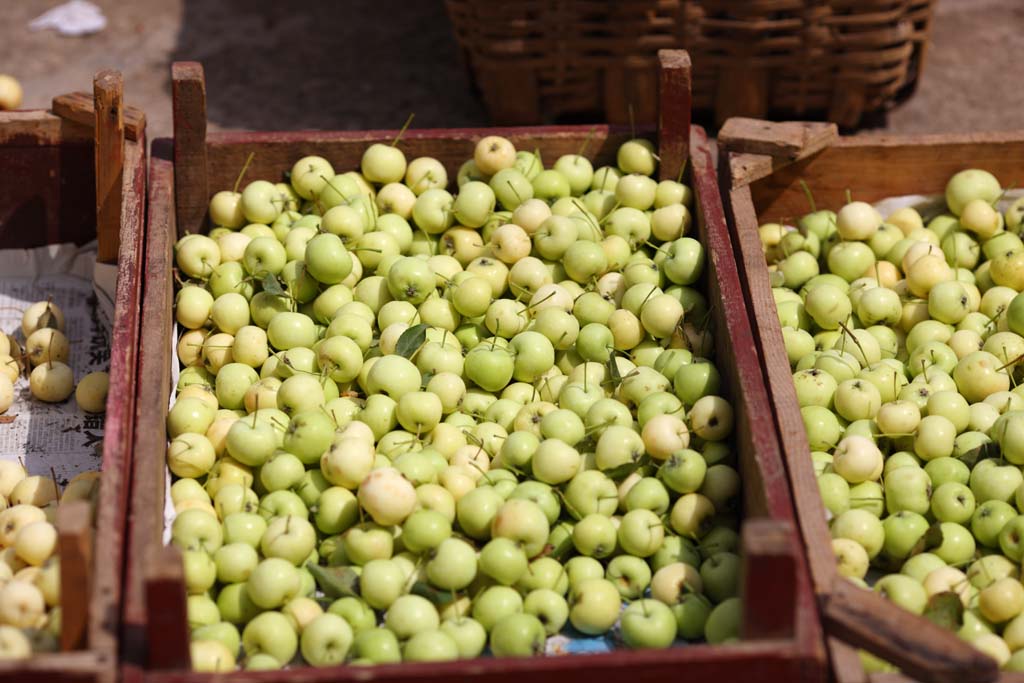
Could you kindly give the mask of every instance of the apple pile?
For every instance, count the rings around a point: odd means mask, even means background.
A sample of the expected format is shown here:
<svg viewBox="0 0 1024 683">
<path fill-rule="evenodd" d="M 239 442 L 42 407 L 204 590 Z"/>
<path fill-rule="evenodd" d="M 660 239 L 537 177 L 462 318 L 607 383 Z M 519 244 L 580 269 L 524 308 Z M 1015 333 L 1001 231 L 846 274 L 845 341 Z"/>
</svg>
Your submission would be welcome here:
<svg viewBox="0 0 1024 683">
<path fill-rule="evenodd" d="M 0 331 L 0 415 L 6 413 L 15 402 L 15 384 L 24 372 L 28 373 L 30 393 L 38 400 L 51 403 L 64 402 L 74 391 L 79 408 L 89 413 L 101 413 L 105 411 L 109 382 L 108 372 L 95 372 L 87 374 L 75 388 L 73 369 L 67 363 L 70 353 L 70 342 L 64 333 L 65 325 L 64 313 L 51 301 L 39 301 L 28 306 L 22 313 L 21 332 L 24 339 L 24 346 L 13 336 Z"/>
<path fill-rule="evenodd" d="M 594 168 L 582 153 L 563 156 L 545 170 L 539 152 L 517 151 L 505 137 L 488 136 L 458 171 L 457 194 L 449 194 L 446 167 L 431 157 L 407 160 L 397 144 L 368 146 L 359 171 L 338 172 L 320 156 L 300 159 L 283 184 L 260 180 L 212 196 L 209 235 L 185 235 L 174 249 L 182 283 L 176 299 L 181 374 L 168 420 L 173 542 L 183 551 L 193 667 L 203 670 L 272 669 L 301 662 L 311 665 L 359 664 L 541 654 L 554 635 L 613 636 L 630 648 L 668 647 L 678 639 L 718 642 L 737 637 L 739 618 L 737 538 L 739 479 L 729 442 L 734 418 L 713 362 L 707 299 L 697 288 L 706 255 L 689 233 L 691 190 L 680 182 L 652 180 L 658 161 L 648 140 L 631 140 L 617 150 L 617 167 Z"/>
<path fill-rule="evenodd" d="M 53 652 L 58 650 L 61 625 L 60 590 L 60 559 L 57 553 L 58 535 L 55 522 L 58 506 L 71 501 L 85 500 L 94 503 L 99 489 L 99 472 L 87 472 L 74 477 L 61 493 L 54 479 L 37 475 L 29 476 L 21 463 L 0 459 L 0 660 L 25 658 L 36 652 Z"/>
<path fill-rule="evenodd" d="M 852 200 L 837 212 L 812 210 L 793 227 L 767 223 L 758 229 L 768 262 L 786 349 L 830 527 L 839 572 L 864 587 L 871 568 L 874 590 L 902 607 L 948 626 L 1010 670 L 1024 671 L 1024 586 L 1019 578 L 1024 548 L 1024 392 L 1018 384 L 1024 371 L 1024 245 L 1020 237 L 1024 199 L 1016 200 L 1002 215 L 995 207 L 1005 194 L 997 177 L 973 168 L 953 175 L 945 190 L 946 211 L 925 222 L 915 208 L 901 208 L 884 219 L 870 204 Z"/>
<path fill-rule="evenodd" d="M 60 561 L 57 551 L 58 533 L 54 525 L 58 506 L 68 501 L 84 500 L 94 502 L 98 491 L 99 472 L 88 472 L 75 476 L 61 492 L 54 478 L 40 475 L 29 476 L 22 462 L 0 459 L 0 659 L 25 658 L 36 652 L 52 652 L 58 649 L 61 624 L 60 607 Z M 86 375 L 75 388 L 73 370 L 67 364 L 71 346 L 64 332 L 64 315 L 58 306 L 48 300 L 30 304 L 22 313 L 21 332 L 24 345 L 13 335 L 0 332 L 0 414 L 6 413 L 15 402 L 15 382 L 27 371 L 30 392 L 35 399 L 46 402 L 63 402 L 75 391 L 77 403 L 85 412 L 104 413 L 108 386 L 107 373 L 97 372 Z"/>
</svg>

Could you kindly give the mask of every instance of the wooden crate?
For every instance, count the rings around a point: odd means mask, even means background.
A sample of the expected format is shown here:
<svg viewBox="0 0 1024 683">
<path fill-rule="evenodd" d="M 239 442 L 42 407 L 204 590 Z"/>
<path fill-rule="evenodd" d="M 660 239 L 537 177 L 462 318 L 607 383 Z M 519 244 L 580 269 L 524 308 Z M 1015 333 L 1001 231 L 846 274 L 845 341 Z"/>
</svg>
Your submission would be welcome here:
<svg viewBox="0 0 1024 683">
<path fill-rule="evenodd" d="M 570 675 L 611 682 L 629 676 L 642 681 L 661 681 L 683 673 L 690 681 L 705 682 L 745 678 L 776 681 L 822 681 L 825 672 L 824 649 L 804 558 L 792 527 L 794 516 L 763 379 L 754 348 L 705 132 L 689 125 L 689 61 L 684 52 L 662 54 L 660 150 L 662 176 L 675 178 L 684 162 L 696 197 L 699 235 L 710 254 L 703 284 L 713 305 L 718 364 L 737 411 L 736 443 L 744 484 L 744 502 L 747 518 L 743 535 L 744 641 L 720 646 L 699 645 L 656 651 L 620 651 L 604 654 L 508 660 L 490 658 L 430 665 L 408 664 L 363 668 L 296 669 L 284 674 L 235 673 L 215 678 L 228 681 L 285 680 L 306 683 L 349 680 L 448 680 L 505 681 L 526 675 L 537 681 L 559 681 Z M 256 153 L 248 177 L 276 178 L 300 156 L 319 153 L 338 168 L 356 168 L 368 143 L 393 140 L 396 131 L 267 133 L 206 133 L 202 69 L 198 64 L 175 64 L 173 70 L 176 139 L 156 141 L 152 156 L 145 296 L 135 445 L 141 459 L 134 476 L 126 610 L 126 651 L 136 654 L 125 666 L 125 681 L 212 681 L 215 677 L 190 673 L 182 571 L 177 549 L 162 546 L 164 486 L 164 423 L 169 395 L 169 375 L 174 356 L 171 344 L 172 245 L 179 235 L 203 230 L 210 191 L 231 185 L 250 152 Z M 572 127 L 407 131 L 401 142 L 407 156 L 430 155 L 442 160 L 452 176 L 462 161 L 471 156 L 475 141 L 487 134 L 502 134 L 524 149 L 539 148 L 548 159 L 576 151 L 589 136 L 599 164 L 613 160 L 617 146 L 632 136 L 628 128 Z"/>
<path fill-rule="evenodd" d="M 0 112 L 0 222 L 0 248 L 28 248 L 63 242 L 85 243 L 98 238 L 100 261 L 118 263 L 110 365 L 110 387 L 102 455 L 102 482 L 93 535 L 87 505 L 62 509 L 57 520 L 61 558 L 62 628 L 60 653 L 39 655 L 27 660 L 0 662 L 0 681 L 14 683 L 29 681 L 116 681 L 125 529 L 132 440 L 144 226 L 145 166 L 145 121 L 140 111 L 122 104 L 123 85 L 120 73 L 105 71 L 96 76 L 93 95 L 77 93 L 54 98 L 53 111 Z"/>
<path fill-rule="evenodd" d="M 829 543 L 830 535 L 812 463 L 757 229 L 760 222 L 790 222 L 810 211 L 800 182 L 806 182 L 819 208 L 837 209 L 845 203 L 848 188 L 859 201 L 874 202 L 887 197 L 915 194 L 942 194 L 950 176 L 966 168 L 983 168 L 995 174 L 1006 187 L 1024 184 L 1024 132 L 960 135 L 838 137 L 833 127 L 797 122 L 778 124 L 748 120 L 733 120 L 721 130 L 720 180 L 748 305 L 781 438 L 781 444 L 826 632 L 896 663 L 906 674 L 928 681 L 985 681 L 998 676 L 994 664 L 952 633 L 900 609 L 839 577 Z M 830 642 L 834 675 L 840 683 L 864 682 L 869 679 L 852 649 Z M 884 673 L 870 677 L 872 681 L 894 681 L 901 677 Z M 1024 676 L 1003 675 L 1003 679 L 1024 681 Z"/>
</svg>

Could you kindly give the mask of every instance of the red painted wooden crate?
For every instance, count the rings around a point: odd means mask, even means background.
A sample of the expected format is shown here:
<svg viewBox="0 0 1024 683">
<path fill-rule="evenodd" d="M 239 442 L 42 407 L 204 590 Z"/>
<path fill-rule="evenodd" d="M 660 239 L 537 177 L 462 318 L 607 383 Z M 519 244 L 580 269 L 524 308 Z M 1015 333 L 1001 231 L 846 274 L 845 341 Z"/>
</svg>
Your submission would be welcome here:
<svg viewBox="0 0 1024 683">
<path fill-rule="evenodd" d="M 841 137 L 803 153 L 795 146 L 785 152 L 793 141 L 791 123 L 783 125 L 744 121 L 745 130 L 756 131 L 757 144 L 737 140 L 734 152 L 723 153 L 719 169 L 725 205 L 768 387 L 815 588 L 827 633 L 881 656 L 922 681 L 990 681 L 998 675 L 993 662 L 953 634 L 839 578 L 830 545 L 830 535 L 812 463 L 757 228 L 760 222 L 794 221 L 809 210 L 800 181 L 806 182 L 819 208 L 837 209 L 845 203 L 847 187 L 861 200 L 871 203 L 889 197 L 916 194 L 942 194 L 950 176 L 966 168 L 983 168 L 995 174 L 1008 187 L 1024 184 L 1024 131 L 969 135 L 887 136 Z M 839 683 L 860 683 L 869 679 L 853 649 L 830 640 L 833 674 Z M 872 682 L 906 680 L 898 674 L 876 674 L 869 677 Z M 1003 674 L 1000 680 L 1024 681 L 1024 674 Z"/>
<path fill-rule="evenodd" d="M 62 652 L 16 661 L 0 661 L 0 681 L 14 683 L 29 681 L 116 681 L 125 529 L 132 441 L 144 223 L 144 200 L 146 180 L 144 119 L 136 109 L 123 109 L 121 75 L 115 72 L 102 72 L 95 77 L 95 109 L 92 95 L 76 94 L 54 98 L 54 110 L 0 112 L 0 242 L 0 248 L 28 248 L 63 242 L 85 243 L 99 237 L 99 260 L 118 263 L 110 368 L 110 387 L 102 455 L 102 487 L 97 507 L 94 539 L 86 506 L 58 514 L 59 546 L 62 558 Z"/>
<path fill-rule="evenodd" d="M 208 680 L 318 682 L 353 680 L 447 680 L 506 681 L 525 675 L 536 681 L 557 682 L 569 675 L 600 680 L 662 681 L 678 675 L 696 683 L 745 678 L 777 681 L 824 680 L 824 649 L 803 552 L 793 533 L 794 514 L 773 423 L 720 200 L 705 131 L 689 125 L 689 59 L 683 52 L 662 55 L 660 149 L 662 175 L 675 178 L 683 164 L 696 197 L 699 236 L 710 254 L 703 285 L 713 306 L 717 362 L 737 411 L 736 444 L 743 478 L 746 521 L 743 533 L 744 641 L 734 644 L 516 660 L 484 659 L 437 664 L 406 664 L 372 667 L 301 668 L 282 672 L 241 672 L 216 676 L 190 673 L 182 570 L 178 550 L 162 545 L 164 486 L 164 423 L 170 390 L 169 375 L 174 357 L 171 345 L 172 246 L 178 235 L 203 230 L 210 190 L 231 184 L 250 152 L 256 153 L 248 177 L 275 177 L 302 155 L 321 154 L 338 168 L 356 168 L 367 144 L 394 139 L 396 131 L 260 133 L 206 133 L 204 82 L 199 64 L 174 65 L 175 140 L 156 140 L 152 157 L 145 295 L 135 447 L 141 462 L 134 475 L 126 609 L 125 679 L 167 682 Z M 632 136 L 629 129 L 581 126 L 577 127 L 409 130 L 401 140 L 407 156 L 431 155 L 444 163 L 452 176 L 483 135 L 501 134 L 523 149 L 540 149 L 547 159 L 576 151 L 589 136 L 599 164 L 613 160 L 617 147 Z"/>
</svg>

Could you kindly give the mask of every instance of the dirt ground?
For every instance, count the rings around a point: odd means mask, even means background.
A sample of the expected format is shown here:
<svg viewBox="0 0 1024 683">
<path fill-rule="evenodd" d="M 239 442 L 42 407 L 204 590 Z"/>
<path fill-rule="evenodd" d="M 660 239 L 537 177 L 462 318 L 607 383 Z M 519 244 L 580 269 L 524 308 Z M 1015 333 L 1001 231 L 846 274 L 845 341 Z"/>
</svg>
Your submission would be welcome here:
<svg viewBox="0 0 1024 683">
<path fill-rule="evenodd" d="M 200 60 L 205 66 L 208 91 L 208 113 L 212 128 L 262 129 L 345 128 L 398 128 L 409 112 L 415 112 L 417 127 L 486 125 L 486 116 L 467 79 L 441 0 L 330 0 L 291 9 L 278 0 L 95 0 L 110 21 L 104 32 L 83 38 L 64 38 L 51 31 L 28 32 L 28 22 L 61 0 L 0 0 L 5 21 L 0 26 L 0 71 L 14 74 L 25 85 L 25 107 L 47 107 L 54 93 L 91 89 L 92 74 L 101 67 L 116 67 L 124 73 L 128 101 L 147 111 L 150 138 L 169 134 L 171 121 L 169 67 L 171 60 Z M 1024 0 L 940 0 L 923 78 L 915 97 L 890 113 L 885 130 L 896 132 L 977 131 L 1024 128 L 1024 89 L 1018 85 L 1023 64 L 1018 41 L 1024 26 Z"/>
</svg>

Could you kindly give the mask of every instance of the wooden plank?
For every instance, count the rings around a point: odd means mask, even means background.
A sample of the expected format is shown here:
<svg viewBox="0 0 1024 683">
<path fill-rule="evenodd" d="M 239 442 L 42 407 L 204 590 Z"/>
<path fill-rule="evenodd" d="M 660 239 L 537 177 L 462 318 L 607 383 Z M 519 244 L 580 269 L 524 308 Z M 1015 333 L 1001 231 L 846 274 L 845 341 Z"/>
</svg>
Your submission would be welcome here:
<svg viewBox="0 0 1024 683">
<path fill-rule="evenodd" d="M 204 225 L 209 200 L 206 137 L 207 126 L 205 80 L 202 66 L 196 62 L 175 62 L 172 66 L 172 88 L 173 104 L 175 195 L 178 234 L 200 231 Z"/>
<path fill-rule="evenodd" d="M 74 142 L 83 143 L 93 141 L 92 126 L 66 120 L 42 110 L 0 112 L 0 146 L 51 146 Z"/>
<path fill-rule="evenodd" d="M 999 674 L 996 662 L 950 631 L 899 607 L 872 591 L 866 590 L 838 577 L 823 606 L 823 618 L 830 633 L 852 644 L 863 648 L 895 664 L 906 674 L 918 680 L 933 683 L 961 683 L 966 680 L 976 683 L 984 683 L 995 680 Z"/>
<path fill-rule="evenodd" d="M 778 577 L 795 577 L 799 564 L 795 551 L 793 527 L 791 523 L 768 519 L 752 519 L 745 522 L 742 531 L 742 555 L 743 561 L 742 592 L 744 602 L 743 638 L 754 640 L 768 638 L 782 639 L 791 638 L 795 635 L 797 603 L 797 589 L 795 581 L 778 581 Z"/>
<path fill-rule="evenodd" d="M 786 353 L 757 228 L 757 220 L 750 203 L 748 186 L 730 191 L 726 211 L 732 225 L 739 267 L 743 276 L 756 337 L 756 346 L 763 361 L 765 374 L 764 378 L 771 396 L 770 410 L 774 414 L 800 529 L 805 542 L 806 553 L 816 594 L 822 595 L 831 590 L 836 571 L 825 510 L 818 491 L 817 479 L 809 456 L 810 451 Z"/>
<path fill-rule="evenodd" d="M 102 493 L 97 504 L 96 547 L 104 549 L 103 560 L 95 566 L 93 581 L 93 603 L 89 616 L 89 643 L 93 649 L 117 654 L 120 629 L 123 561 L 126 538 L 125 530 L 132 456 L 132 445 L 136 389 L 136 362 L 139 343 L 140 304 L 142 293 L 142 257 L 144 245 L 144 202 L 146 191 L 145 145 L 144 139 L 138 143 L 128 142 L 125 146 L 125 185 L 118 259 L 118 278 L 115 295 L 109 374 L 112 400 L 108 402 L 104 426 Z"/>
<path fill-rule="evenodd" d="M 133 451 L 137 454 L 131 474 L 130 526 L 127 534 L 128 544 L 122 650 L 128 664 L 140 668 L 145 665 L 145 656 L 148 648 L 164 648 L 164 638 L 155 634 L 149 640 L 145 583 L 146 558 L 152 553 L 152 548 L 162 546 L 165 481 L 165 420 L 170 390 L 173 284 L 171 275 L 172 247 L 175 240 L 174 174 L 166 139 L 154 142 L 149 175 L 149 218 L 144 264 L 146 274 L 140 324 L 142 331 L 139 346 L 137 396 L 134 411 Z"/>
<path fill-rule="evenodd" d="M 741 153 L 731 153 L 720 149 L 724 163 L 728 166 L 730 174 L 728 187 L 734 188 L 747 185 L 754 181 L 765 177 L 774 171 L 773 157 L 763 154 Z"/>
<path fill-rule="evenodd" d="M 733 256 L 733 249 L 717 184 L 710 146 L 702 128 L 694 125 L 691 129 L 689 176 L 695 195 L 696 221 L 700 239 L 708 254 L 707 271 L 701 283 L 711 306 L 714 321 L 716 362 L 730 395 L 736 415 L 734 437 L 739 457 L 740 474 L 744 483 L 744 512 L 749 517 L 764 516 L 782 520 L 793 520 L 795 516 L 775 423 L 758 356 L 750 351 L 756 349 L 754 333 L 746 308 L 738 265 Z M 793 575 L 796 581 L 796 633 L 801 650 L 808 653 L 808 663 L 802 676 L 804 680 L 820 680 L 823 675 L 821 664 L 825 658 L 821 627 L 814 615 L 816 604 L 807 565 L 802 559 Z M 745 618 L 760 618 L 745 613 Z"/>
<path fill-rule="evenodd" d="M 832 672 L 832 679 L 838 683 L 868 683 L 869 677 L 862 664 L 860 658 L 859 651 L 835 637 L 828 637 L 826 643 L 829 654 L 830 668 Z"/>
<path fill-rule="evenodd" d="M 678 177 L 684 164 L 689 157 L 689 149 L 692 101 L 692 82 L 691 63 L 689 55 L 685 50 L 659 50 L 658 57 L 660 65 L 658 130 L 659 140 L 659 174 L 662 179 L 674 179 Z"/>
<path fill-rule="evenodd" d="M 54 97 L 51 104 L 51 112 L 55 115 L 91 128 L 95 125 L 94 96 L 84 92 L 74 92 Z M 125 137 L 132 141 L 140 141 L 145 133 L 146 120 L 144 112 L 139 108 L 129 105 L 124 105 L 123 114 Z"/>
<path fill-rule="evenodd" d="M 85 646 L 89 611 L 89 601 L 93 563 L 93 516 L 90 504 L 86 501 L 73 501 L 59 506 L 57 512 L 58 550 L 61 562 L 61 629 L 60 646 L 63 651 L 77 650 Z"/>
<path fill-rule="evenodd" d="M 124 152 L 123 79 L 119 72 L 107 70 L 98 73 L 94 80 L 95 114 L 96 231 L 98 244 L 97 260 L 102 263 L 116 262 L 119 247 L 123 194 Z"/>
<path fill-rule="evenodd" d="M 720 148 L 732 152 L 759 154 L 792 159 L 803 158 L 830 145 L 838 139 L 838 128 L 834 123 L 789 121 L 785 122 L 769 122 L 757 119 L 741 117 L 733 117 L 728 119 L 719 131 L 717 140 Z"/>
<path fill-rule="evenodd" d="M 87 651 L 53 654 L 40 654 L 24 660 L 0 660 L 0 683 L 25 683 L 29 681 L 44 681 L 48 683 L 99 683 L 103 678 L 103 671 L 111 669 L 110 657 Z"/>
<path fill-rule="evenodd" d="M 184 572 L 181 553 L 175 546 L 161 546 L 148 554 L 145 576 L 145 597 L 147 606 L 149 635 L 148 646 L 148 666 L 155 669 L 186 669 L 190 668 L 189 634 L 186 604 L 187 591 L 185 585 Z"/>
<path fill-rule="evenodd" d="M 803 180 L 807 183 L 819 208 L 839 209 L 845 202 L 846 189 L 850 189 L 855 200 L 874 202 L 887 197 L 911 194 L 942 193 L 951 175 L 967 168 L 982 168 L 994 173 L 1004 186 L 1024 186 L 1024 134 L 1022 130 L 996 133 L 907 136 L 863 136 L 840 138 L 839 142 L 806 159 L 797 162 L 751 184 L 752 197 L 759 216 L 766 221 L 785 216 L 801 216 L 809 210 L 807 200 L 798 181 Z"/>
<path fill-rule="evenodd" d="M 287 683 L 329 683 L 355 681 L 375 681 L 381 683 L 411 683 L 415 681 L 471 681 L 475 683 L 505 683 L 526 678 L 533 683 L 564 683 L 568 680 L 609 681 L 628 680 L 632 683 L 661 683 L 677 679 L 684 670 L 686 683 L 718 683 L 752 676 L 755 681 L 802 681 L 799 654 L 789 640 L 765 640 L 714 645 L 698 645 L 660 650 L 641 650 L 570 656 L 519 658 L 486 658 L 450 662 L 406 663 L 370 667 L 344 666 L 319 668 L 298 667 L 287 670 Z M 235 683 L 266 683 L 273 680 L 286 680 L 272 674 L 240 671 L 214 677 L 185 671 L 156 671 L 146 675 L 146 683 L 205 683 L 215 679 Z"/>
</svg>

